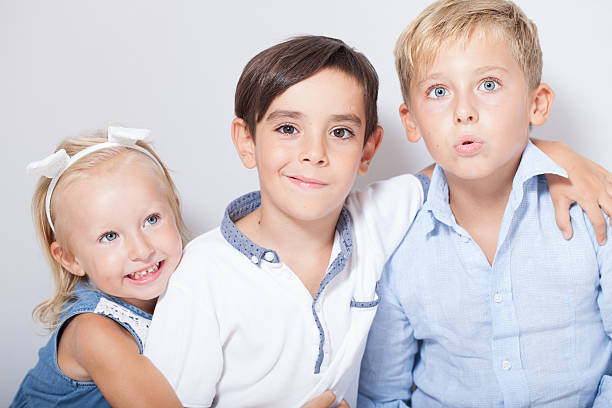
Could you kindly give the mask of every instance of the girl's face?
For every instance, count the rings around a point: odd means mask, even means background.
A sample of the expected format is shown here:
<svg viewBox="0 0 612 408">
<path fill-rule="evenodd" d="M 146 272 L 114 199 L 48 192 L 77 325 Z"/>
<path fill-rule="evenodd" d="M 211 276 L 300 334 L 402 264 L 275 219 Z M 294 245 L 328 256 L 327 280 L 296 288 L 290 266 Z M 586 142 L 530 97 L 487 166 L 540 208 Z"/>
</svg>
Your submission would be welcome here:
<svg viewBox="0 0 612 408">
<path fill-rule="evenodd" d="M 166 185 L 154 163 L 148 158 L 138 153 L 128 153 L 120 156 L 112 162 L 88 170 L 86 175 L 68 184 L 57 197 L 56 210 L 56 222 L 61 244 L 55 243 L 51 246 L 52 254 L 73 274 L 87 277 L 99 290 L 119 298 L 152 314 L 156 299 L 166 287 L 169 278 L 179 263 L 182 252 L 182 241 L 169 200 L 176 199 Z"/>
</svg>

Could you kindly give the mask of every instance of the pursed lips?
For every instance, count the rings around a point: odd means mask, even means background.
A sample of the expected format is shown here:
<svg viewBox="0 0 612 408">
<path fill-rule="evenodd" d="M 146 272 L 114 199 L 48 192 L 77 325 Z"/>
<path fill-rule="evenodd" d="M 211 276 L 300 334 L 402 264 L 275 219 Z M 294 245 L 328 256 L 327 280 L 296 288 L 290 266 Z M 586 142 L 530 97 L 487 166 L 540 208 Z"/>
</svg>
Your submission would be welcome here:
<svg viewBox="0 0 612 408">
<path fill-rule="evenodd" d="M 483 141 L 479 138 L 471 135 L 467 135 L 459 138 L 453 146 L 457 153 L 461 155 L 471 155 L 477 153 L 481 149 L 483 145 Z"/>
</svg>

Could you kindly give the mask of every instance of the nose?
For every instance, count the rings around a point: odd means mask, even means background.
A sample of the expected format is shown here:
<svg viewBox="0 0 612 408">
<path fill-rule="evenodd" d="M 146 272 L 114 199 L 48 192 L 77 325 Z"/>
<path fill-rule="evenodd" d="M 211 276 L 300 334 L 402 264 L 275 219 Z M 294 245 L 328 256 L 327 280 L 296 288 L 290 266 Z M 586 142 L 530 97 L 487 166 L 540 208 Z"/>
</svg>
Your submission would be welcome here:
<svg viewBox="0 0 612 408">
<path fill-rule="evenodd" d="M 128 256 L 133 261 L 145 261 L 149 259 L 153 253 L 154 249 L 149 239 L 146 234 L 140 231 L 132 235 L 130 240 L 130 244 Z"/>
<path fill-rule="evenodd" d="M 475 123 L 479 120 L 478 112 L 470 96 L 465 96 L 463 97 L 457 97 L 457 103 L 455 109 L 455 124 L 468 124 Z"/>
<path fill-rule="evenodd" d="M 302 139 L 300 148 L 299 159 L 302 163 L 309 164 L 321 167 L 328 164 L 327 148 L 326 144 L 325 137 L 311 136 L 307 136 Z"/>
</svg>

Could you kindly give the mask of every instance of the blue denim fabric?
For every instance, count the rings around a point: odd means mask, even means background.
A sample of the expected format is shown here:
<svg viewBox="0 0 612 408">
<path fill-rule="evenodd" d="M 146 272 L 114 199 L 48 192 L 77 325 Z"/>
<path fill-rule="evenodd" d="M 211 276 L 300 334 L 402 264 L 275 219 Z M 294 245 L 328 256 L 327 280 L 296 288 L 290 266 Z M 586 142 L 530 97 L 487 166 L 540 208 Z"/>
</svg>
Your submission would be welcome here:
<svg viewBox="0 0 612 408">
<path fill-rule="evenodd" d="M 529 142 L 516 173 L 501 225 L 494 262 L 490 266 L 482 251 L 466 230 L 456 223 L 448 202 L 448 186 L 443 170 L 438 167 L 434 170 L 426 201 L 397 251 L 387 265 L 381 280 L 381 300 L 369 336 L 361 370 L 359 407 L 492 407 L 570 407 L 611 406 L 612 340 L 612 240 L 602 247 L 597 244 L 592 225 L 578 205 L 570 210 L 574 234 L 571 240 L 565 241 L 556 225 L 553 206 L 544 173 L 566 174 L 546 156 Z"/>
<path fill-rule="evenodd" d="M 88 286 L 81 285 L 76 288 L 74 294 L 77 299 L 67 305 L 60 318 L 60 323 L 45 346 L 39 350 L 39 360 L 36 366 L 27 373 L 19 388 L 10 408 L 34 407 L 39 408 L 55 407 L 70 408 L 97 407 L 111 407 L 93 381 L 85 382 L 73 380 L 62 373 L 57 362 L 57 350 L 59 337 L 65 323 L 71 318 L 82 313 L 93 313 L 102 297 L 127 309 L 134 314 L 133 318 L 151 320 L 151 315 L 114 297 L 107 295 Z M 139 337 L 133 327 L 113 316 L 106 316 L 116 321 L 128 330 L 135 338 L 139 346 L 140 353 L 142 353 L 144 340 Z"/>
</svg>

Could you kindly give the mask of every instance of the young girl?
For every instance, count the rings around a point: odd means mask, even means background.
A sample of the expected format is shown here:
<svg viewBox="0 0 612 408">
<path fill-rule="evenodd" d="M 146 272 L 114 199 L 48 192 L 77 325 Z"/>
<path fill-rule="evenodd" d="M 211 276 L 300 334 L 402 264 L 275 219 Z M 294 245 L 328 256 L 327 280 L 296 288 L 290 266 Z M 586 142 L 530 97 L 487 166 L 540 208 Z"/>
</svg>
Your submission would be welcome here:
<svg viewBox="0 0 612 408">
<path fill-rule="evenodd" d="M 181 215 L 175 186 L 161 160 L 143 140 L 149 134 L 148 130 L 110 127 L 107 137 L 95 136 L 66 140 L 58 146 L 57 152 L 42 161 L 30 164 L 27 171 L 42 176 L 33 197 L 33 211 L 36 228 L 55 278 L 55 292 L 52 298 L 40 304 L 32 314 L 54 331 L 47 345 L 40 350 L 38 364 L 28 372 L 19 389 L 11 407 L 55 406 L 67 407 L 136 406 L 163 407 L 181 406 L 174 392 L 163 376 L 142 353 L 147 331 L 157 299 L 180 260 L 187 233 Z"/>
</svg>

